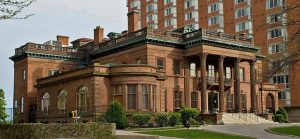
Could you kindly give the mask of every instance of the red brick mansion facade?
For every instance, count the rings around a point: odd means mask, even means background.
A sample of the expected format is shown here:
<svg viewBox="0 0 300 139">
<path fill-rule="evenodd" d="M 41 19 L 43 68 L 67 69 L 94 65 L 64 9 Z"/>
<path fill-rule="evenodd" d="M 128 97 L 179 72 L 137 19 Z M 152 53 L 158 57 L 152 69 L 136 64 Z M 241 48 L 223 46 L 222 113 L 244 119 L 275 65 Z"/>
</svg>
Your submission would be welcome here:
<svg viewBox="0 0 300 139">
<path fill-rule="evenodd" d="M 259 78 L 262 66 L 262 56 L 258 53 L 259 49 L 253 46 L 253 41 L 245 36 L 224 34 L 224 33 L 202 29 L 194 30 L 190 28 L 184 28 L 173 31 L 162 31 L 150 28 L 145 28 L 138 30 L 138 14 L 134 11 L 128 14 L 129 31 L 108 34 L 109 39 L 104 37 L 103 28 L 97 27 L 94 31 L 94 39 L 81 38 L 72 42 L 72 46 L 68 46 L 68 36 L 57 36 L 57 41 L 51 41 L 44 44 L 28 43 L 16 49 L 15 55 L 10 58 L 14 61 L 14 91 L 15 108 L 18 108 L 20 122 L 72 122 L 68 115 L 70 111 L 78 110 L 83 121 L 92 121 L 105 112 L 112 101 L 119 101 L 128 113 L 139 112 L 152 113 L 177 111 L 183 106 L 197 108 L 202 114 L 234 112 L 256 113 L 273 112 L 278 109 L 278 90 L 276 86 L 269 84 L 260 85 Z"/>
</svg>

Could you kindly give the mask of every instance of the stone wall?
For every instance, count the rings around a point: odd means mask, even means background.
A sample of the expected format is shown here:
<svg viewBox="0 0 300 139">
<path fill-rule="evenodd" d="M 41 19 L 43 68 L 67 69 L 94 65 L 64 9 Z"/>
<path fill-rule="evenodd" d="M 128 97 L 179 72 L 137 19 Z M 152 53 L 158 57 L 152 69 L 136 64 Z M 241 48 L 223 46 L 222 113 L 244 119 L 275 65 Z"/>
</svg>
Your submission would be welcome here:
<svg viewBox="0 0 300 139">
<path fill-rule="evenodd" d="M 20 138 L 24 139 L 35 138 L 79 138 L 77 137 L 84 138 L 101 138 L 114 137 L 116 134 L 116 128 L 115 124 L 90 123 L 84 124 L 81 123 L 77 124 L 28 124 L 6 125 L 1 125 L 0 128 L 0 139 L 16 139 Z"/>
</svg>

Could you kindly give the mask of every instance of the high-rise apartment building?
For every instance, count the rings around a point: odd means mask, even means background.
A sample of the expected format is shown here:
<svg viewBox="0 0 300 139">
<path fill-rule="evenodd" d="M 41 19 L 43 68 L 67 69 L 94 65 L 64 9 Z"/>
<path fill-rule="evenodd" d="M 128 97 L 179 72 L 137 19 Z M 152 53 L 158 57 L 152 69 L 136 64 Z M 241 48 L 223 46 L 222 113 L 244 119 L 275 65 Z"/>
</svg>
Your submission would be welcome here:
<svg viewBox="0 0 300 139">
<path fill-rule="evenodd" d="M 284 14 L 280 14 L 286 9 L 300 4 L 299 0 L 128 0 L 128 11 L 139 10 L 139 28 L 150 27 L 161 30 L 174 30 L 186 27 L 194 29 L 204 28 L 212 31 L 223 32 L 234 35 L 237 34 L 248 37 L 253 39 L 255 45 L 260 47 L 263 55 L 279 55 L 286 52 L 286 47 L 291 45 L 286 43 L 300 27 L 296 25 L 287 25 L 288 21 L 298 17 L 299 20 L 300 11 L 288 12 Z M 293 77 L 290 75 L 291 67 L 287 67 L 268 81 L 271 83 L 279 84 L 281 90 L 279 93 L 280 106 L 292 106 L 291 102 L 295 106 L 300 106 L 300 100 L 295 99 L 300 97 L 300 88 L 298 88 L 300 82 L 300 78 L 293 73 Z M 265 62 L 263 68 L 266 72 L 269 67 L 269 64 Z M 290 52 L 294 50 L 287 50 Z"/>
</svg>

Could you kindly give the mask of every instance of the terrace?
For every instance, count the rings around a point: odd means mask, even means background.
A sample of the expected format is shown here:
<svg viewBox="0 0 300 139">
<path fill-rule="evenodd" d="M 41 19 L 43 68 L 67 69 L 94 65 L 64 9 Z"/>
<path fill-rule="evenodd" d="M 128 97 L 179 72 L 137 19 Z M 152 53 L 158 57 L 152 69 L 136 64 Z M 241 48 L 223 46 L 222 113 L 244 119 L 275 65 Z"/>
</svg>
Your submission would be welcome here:
<svg viewBox="0 0 300 139">
<path fill-rule="evenodd" d="M 192 30 L 186 33 L 182 33 L 183 31 L 162 31 L 150 28 L 145 28 L 135 32 L 122 35 L 116 38 L 111 39 L 100 44 L 94 50 L 92 54 L 101 53 L 122 48 L 126 46 L 131 46 L 138 43 L 142 43 L 146 41 L 159 42 L 176 47 L 183 49 L 188 48 L 189 44 L 193 44 L 194 42 L 199 40 L 212 42 L 221 43 L 238 46 L 240 48 L 244 48 L 256 49 L 258 48 L 253 47 L 253 43 L 251 37 L 250 39 L 245 36 L 241 35 L 232 35 L 221 33 L 223 32 L 210 31 L 202 29 L 196 30 Z"/>
<path fill-rule="evenodd" d="M 71 57 L 83 57 L 84 53 L 84 51 L 80 49 L 66 47 L 49 45 L 42 44 L 28 43 L 16 49 L 15 50 L 15 55 L 10 58 L 13 59 L 23 55 L 24 54 L 28 54 L 35 57 L 41 57 L 45 56 L 49 58 L 51 57 L 55 58 L 66 57 L 64 58 Z"/>
</svg>

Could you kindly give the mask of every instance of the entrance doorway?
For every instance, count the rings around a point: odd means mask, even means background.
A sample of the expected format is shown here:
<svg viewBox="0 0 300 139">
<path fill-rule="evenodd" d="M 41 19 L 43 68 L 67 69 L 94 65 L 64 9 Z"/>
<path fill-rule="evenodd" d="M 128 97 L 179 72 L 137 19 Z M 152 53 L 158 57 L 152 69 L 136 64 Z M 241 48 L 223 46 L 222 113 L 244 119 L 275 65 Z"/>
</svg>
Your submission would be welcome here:
<svg viewBox="0 0 300 139">
<path fill-rule="evenodd" d="M 218 113 L 219 109 L 219 95 L 218 95 L 219 93 L 215 91 L 210 91 L 212 92 L 209 92 L 208 100 L 209 106 L 208 105 L 210 113 Z"/>
<path fill-rule="evenodd" d="M 274 97 L 270 92 L 266 97 L 266 112 L 271 113 L 275 113 L 275 104 Z"/>
</svg>

